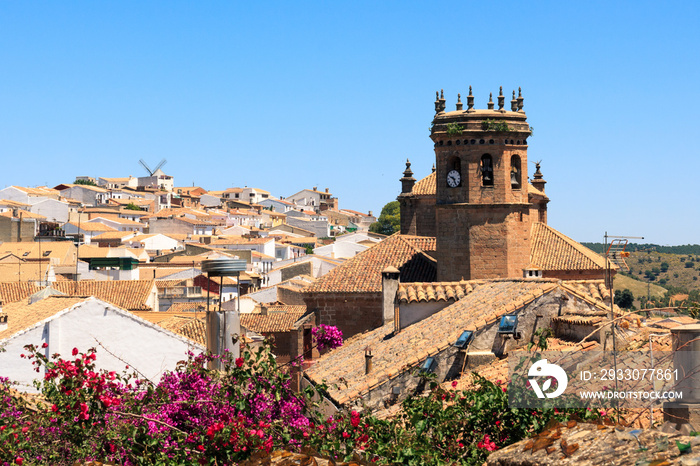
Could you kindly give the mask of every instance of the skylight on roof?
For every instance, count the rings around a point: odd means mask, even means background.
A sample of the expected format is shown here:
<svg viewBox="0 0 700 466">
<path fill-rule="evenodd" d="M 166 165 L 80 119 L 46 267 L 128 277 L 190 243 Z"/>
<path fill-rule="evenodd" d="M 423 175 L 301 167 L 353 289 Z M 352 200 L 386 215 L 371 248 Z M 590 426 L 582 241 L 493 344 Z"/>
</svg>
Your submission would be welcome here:
<svg viewBox="0 0 700 466">
<path fill-rule="evenodd" d="M 460 336 L 454 344 L 453 346 L 458 347 L 456 348 L 462 349 L 466 348 L 471 341 L 473 337 L 473 331 L 469 330 L 465 330 Z"/>
<path fill-rule="evenodd" d="M 497 333 L 507 335 L 515 335 L 517 330 L 518 319 L 518 315 L 505 315 L 504 317 L 503 315 L 499 324 Z"/>
<path fill-rule="evenodd" d="M 420 370 L 421 373 L 432 373 L 435 368 L 437 364 L 434 357 L 433 358 L 432 356 L 427 358 L 421 367 Z"/>
</svg>

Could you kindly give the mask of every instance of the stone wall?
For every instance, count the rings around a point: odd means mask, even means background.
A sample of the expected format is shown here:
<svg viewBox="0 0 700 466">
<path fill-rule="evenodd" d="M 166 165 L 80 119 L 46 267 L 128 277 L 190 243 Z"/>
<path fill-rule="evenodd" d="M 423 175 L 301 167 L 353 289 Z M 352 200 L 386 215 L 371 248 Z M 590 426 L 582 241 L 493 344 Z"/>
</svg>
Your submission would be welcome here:
<svg viewBox="0 0 700 466">
<path fill-rule="evenodd" d="M 17 242 L 34 241 L 34 237 L 36 229 L 36 223 L 34 219 L 22 219 L 22 221 L 8 217 L 0 216 L 0 241 L 5 242 Z"/>
<path fill-rule="evenodd" d="M 437 277 L 438 281 L 458 281 L 462 279 L 520 278 L 530 259 L 530 231 L 529 206 L 524 204 L 487 205 L 472 204 L 438 205 L 437 212 L 437 258 L 438 266 Z"/>
<path fill-rule="evenodd" d="M 310 261 L 306 261 L 297 264 L 289 265 L 281 269 L 280 268 L 281 277 L 281 281 L 285 281 L 293 278 L 299 275 L 306 275 L 313 276 L 313 265 Z"/>
<path fill-rule="evenodd" d="M 302 292 L 298 289 L 284 286 L 277 285 L 277 300 L 282 303 L 290 305 L 305 305 L 304 297 Z"/>
<path fill-rule="evenodd" d="M 434 237 L 436 234 L 436 205 L 434 196 L 426 197 L 419 197 L 411 196 L 405 197 L 399 196 L 401 229 L 401 234 L 424 236 L 429 236 Z"/>
<path fill-rule="evenodd" d="M 343 338 L 346 339 L 356 334 L 381 326 L 383 311 L 381 291 L 371 293 L 304 293 L 304 300 L 308 310 L 313 310 L 318 324 L 335 325 L 343 332 Z"/>
</svg>

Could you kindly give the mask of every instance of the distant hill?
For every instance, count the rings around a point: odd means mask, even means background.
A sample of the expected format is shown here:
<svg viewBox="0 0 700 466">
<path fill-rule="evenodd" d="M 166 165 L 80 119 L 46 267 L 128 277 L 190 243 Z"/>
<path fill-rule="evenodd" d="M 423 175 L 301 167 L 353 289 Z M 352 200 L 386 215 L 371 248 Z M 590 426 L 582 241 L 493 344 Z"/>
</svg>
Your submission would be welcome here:
<svg viewBox="0 0 700 466">
<path fill-rule="evenodd" d="M 640 304 L 638 300 L 639 297 L 646 297 L 648 293 L 650 298 L 663 298 L 667 290 L 659 285 L 644 282 L 628 276 L 619 274 L 616 274 L 614 280 L 614 290 L 620 290 L 629 289 L 635 297 L 635 306 L 640 307 Z"/>
<path fill-rule="evenodd" d="M 646 243 L 647 244 L 629 243 L 626 248 L 626 251 L 631 252 L 635 252 L 640 251 L 644 252 L 649 251 L 655 251 L 660 253 L 675 254 L 687 254 L 700 255 L 700 244 L 671 246 L 664 246 Z M 606 245 L 602 243 L 594 243 L 582 242 L 583 245 L 602 255 L 606 250 Z"/>
<path fill-rule="evenodd" d="M 629 288 L 636 298 L 647 295 L 647 284 L 650 284 L 649 293 L 652 298 L 660 296 L 652 290 L 663 288 L 674 293 L 697 293 L 700 289 L 700 245 L 663 246 L 652 244 L 644 244 L 630 243 L 625 250 L 631 254 L 625 261 L 630 268 L 629 272 L 621 272 L 616 275 L 615 282 L 615 289 Z M 605 245 L 601 243 L 581 243 L 600 254 L 605 253 Z M 623 275 L 635 279 L 635 282 L 624 284 Z M 618 286 L 618 279 L 622 280 Z"/>
</svg>

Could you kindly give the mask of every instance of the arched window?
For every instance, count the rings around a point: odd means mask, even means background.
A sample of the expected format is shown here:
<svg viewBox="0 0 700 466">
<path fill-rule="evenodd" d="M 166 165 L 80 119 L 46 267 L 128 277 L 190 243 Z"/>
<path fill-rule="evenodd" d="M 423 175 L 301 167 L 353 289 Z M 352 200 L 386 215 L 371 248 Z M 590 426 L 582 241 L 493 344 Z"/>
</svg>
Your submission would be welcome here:
<svg viewBox="0 0 700 466">
<path fill-rule="evenodd" d="M 494 186 L 493 173 L 493 165 L 492 158 L 489 154 L 485 154 L 481 157 L 480 170 L 481 170 L 482 186 Z"/>
<path fill-rule="evenodd" d="M 521 158 L 517 155 L 513 155 L 511 159 L 511 189 L 520 189 L 521 185 Z"/>
</svg>

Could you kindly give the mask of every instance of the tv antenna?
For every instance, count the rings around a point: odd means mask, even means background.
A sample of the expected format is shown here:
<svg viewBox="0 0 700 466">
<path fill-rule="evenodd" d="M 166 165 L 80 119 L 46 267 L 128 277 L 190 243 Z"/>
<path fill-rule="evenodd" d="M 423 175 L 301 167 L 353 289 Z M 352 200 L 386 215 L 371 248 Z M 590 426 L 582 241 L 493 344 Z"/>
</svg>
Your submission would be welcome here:
<svg viewBox="0 0 700 466">
<path fill-rule="evenodd" d="M 167 159 L 162 159 L 155 168 L 155 169 L 151 170 L 151 169 L 142 158 L 141 160 L 140 158 L 139 162 L 149 174 L 149 176 L 154 176 L 154 173 L 167 163 Z"/>
</svg>

